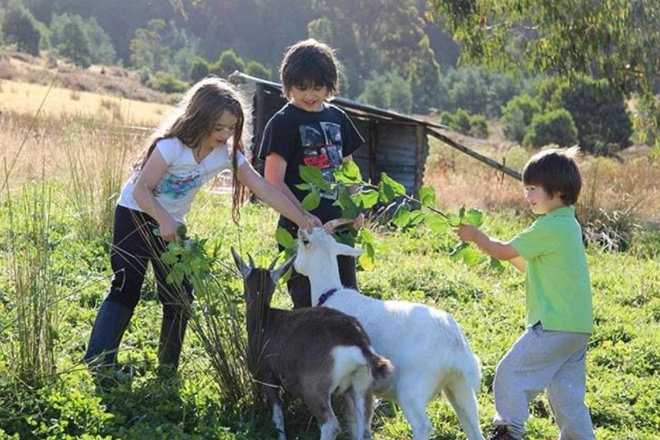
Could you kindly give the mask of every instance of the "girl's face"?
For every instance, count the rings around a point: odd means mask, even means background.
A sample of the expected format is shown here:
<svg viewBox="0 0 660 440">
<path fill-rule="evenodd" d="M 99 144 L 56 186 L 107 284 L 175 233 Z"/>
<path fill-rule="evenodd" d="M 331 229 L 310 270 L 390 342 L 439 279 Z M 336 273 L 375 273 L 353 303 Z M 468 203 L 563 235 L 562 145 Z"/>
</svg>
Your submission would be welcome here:
<svg viewBox="0 0 660 440">
<path fill-rule="evenodd" d="M 293 86 L 290 91 L 290 102 L 297 107 L 309 112 L 317 112 L 322 110 L 325 101 L 328 95 L 327 87 L 323 86 L 311 86 L 307 87 L 299 86 Z"/>
<path fill-rule="evenodd" d="M 238 118 L 228 111 L 224 111 L 220 115 L 218 119 L 213 126 L 210 134 L 202 140 L 202 146 L 209 148 L 215 148 L 224 145 L 234 134 L 238 122 Z"/>
<path fill-rule="evenodd" d="M 524 190 L 525 194 L 525 198 L 530 205 L 533 213 L 543 215 L 548 213 L 564 205 L 558 193 L 551 197 L 543 187 L 534 185 L 526 185 Z"/>
</svg>

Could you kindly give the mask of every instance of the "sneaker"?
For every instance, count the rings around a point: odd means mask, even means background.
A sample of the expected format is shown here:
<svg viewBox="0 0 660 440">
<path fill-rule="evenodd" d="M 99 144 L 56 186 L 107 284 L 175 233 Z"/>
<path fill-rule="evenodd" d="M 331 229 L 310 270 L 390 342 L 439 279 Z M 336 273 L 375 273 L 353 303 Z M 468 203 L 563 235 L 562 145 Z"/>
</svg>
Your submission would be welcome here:
<svg viewBox="0 0 660 440">
<path fill-rule="evenodd" d="M 493 429 L 490 435 L 487 440 L 518 440 L 511 435 L 507 426 L 505 425 L 496 425 Z"/>
</svg>

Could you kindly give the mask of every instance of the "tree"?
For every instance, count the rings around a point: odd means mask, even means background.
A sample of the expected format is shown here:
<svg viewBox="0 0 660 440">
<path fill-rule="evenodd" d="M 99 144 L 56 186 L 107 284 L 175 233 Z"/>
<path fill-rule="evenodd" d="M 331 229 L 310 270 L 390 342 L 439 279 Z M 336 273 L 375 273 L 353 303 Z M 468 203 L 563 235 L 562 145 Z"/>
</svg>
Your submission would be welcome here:
<svg viewBox="0 0 660 440">
<path fill-rule="evenodd" d="M 555 92 L 547 105 L 549 109 L 563 108 L 569 111 L 577 129 L 579 142 L 582 149 L 597 155 L 610 155 L 629 146 L 632 133 L 632 126 L 622 94 L 619 90 L 615 90 L 604 80 L 595 81 L 588 77 L 578 77 L 571 83 L 561 84 Z"/>
<path fill-rule="evenodd" d="M 523 145 L 539 148 L 548 145 L 555 144 L 561 147 L 569 147 L 576 144 L 578 132 L 570 113 L 564 109 L 558 109 L 542 114 L 538 114 L 534 116 L 529 130 L 525 136 L 523 141 Z"/>
<path fill-rule="evenodd" d="M 245 67 L 245 73 L 252 76 L 263 79 L 270 80 L 272 74 L 271 70 L 267 68 L 260 63 L 256 61 L 252 60 L 247 63 Z"/>
<path fill-rule="evenodd" d="M 242 72 L 245 71 L 245 61 L 232 50 L 230 49 L 221 53 L 217 61 L 213 65 L 210 72 L 222 78 L 227 78 L 237 70 Z"/>
<path fill-rule="evenodd" d="M 162 20 L 150 20 L 147 29 L 140 28 L 135 31 L 135 38 L 130 41 L 131 62 L 134 67 L 140 69 L 145 69 L 151 72 L 165 71 L 168 62 L 170 51 L 168 47 L 163 44 L 161 33 L 167 24 Z"/>
<path fill-rule="evenodd" d="M 437 15 L 443 17 L 457 41 L 463 45 L 463 60 L 491 64 L 507 70 L 525 70 L 535 74 L 542 73 L 569 78 L 579 74 L 606 79 L 612 87 L 630 96 L 637 93 L 645 106 L 653 108 L 650 121 L 656 132 L 660 130 L 660 102 L 654 95 L 660 79 L 660 0 L 609 0 L 605 2 L 590 0 L 545 0 L 531 1 L 509 0 L 432 0 L 432 6 Z M 660 142 L 656 136 L 655 151 L 660 154 Z"/>
<path fill-rule="evenodd" d="M 541 106 L 532 96 L 525 94 L 513 97 L 503 108 L 502 113 L 501 123 L 504 135 L 507 139 L 516 141 L 521 143 L 535 115 L 541 112 Z"/>
<path fill-rule="evenodd" d="M 58 49 L 60 53 L 73 59 L 76 57 L 75 50 L 82 50 L 86 53 L 82 56 L 89 58 L 93 64 L 94 63 L 109 65 L 114 63 L 116 59 L 116 54 L 109 37 L 94 18 L 84 19 L 79 15 L 64 13 L 66 14 L 54 14 L 51 20 L 50 27 L 50 42 L 52 46 Z M 83 48 L 82 40 L 87 40 L 87 47 Z M 70 26 L 66 31 L 67 26 L 73 25 L 73 30 Z M 81 46 L 77 49 L 73 49 L 77 46 Z"/>
<path fill-rule="evenodd" d="M 6 42 L 12 44 L 16 44 L 18 50 L 33 55 L 39 55 L 41 35 L 36 21 L 28 9 L 19 2 L 13 2 L 5 13 L 2 24 L 2 31 L 5 37 Z"/>
<path fill-rule="evenodd" d="M 76 21 L 71 21 L 64 26 L 62 36 L 63 41 L 58 47 L 60 51 L 60 54 L 71 59 L 74 64 L 79 67 L 86 68 L 91 65 L 91 56 L 90 41 L 79 25 Z"/>
</svg>

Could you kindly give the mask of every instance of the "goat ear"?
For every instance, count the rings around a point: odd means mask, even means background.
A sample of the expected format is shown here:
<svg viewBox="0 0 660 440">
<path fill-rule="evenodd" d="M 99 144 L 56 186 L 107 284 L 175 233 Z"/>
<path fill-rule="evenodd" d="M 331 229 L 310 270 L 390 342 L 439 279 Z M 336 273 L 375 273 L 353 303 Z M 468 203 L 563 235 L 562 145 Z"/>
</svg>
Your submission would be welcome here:
<svg viewBox="0 0 660 440">
<path fill-rule="evenodd" d="M 275 270 L 271 271 L 271 276 L 274 282 L 277 283 L 277 282 L 292 266 L 295 260 L 296 256 L 295 254 L 292 256 L 283 263 L 280 267 Z"/>
<path fill-rule="evenodd" d="M 233 256 L 234 262 L 244 278 L 245 278 L 251 273 L 252 269 L 252 267 L 248 266 L 237 253 L 233 246 L 231 248 L 231 252 Z M 251 256 L 250 259 L 251 261 Z"/>
</svg>

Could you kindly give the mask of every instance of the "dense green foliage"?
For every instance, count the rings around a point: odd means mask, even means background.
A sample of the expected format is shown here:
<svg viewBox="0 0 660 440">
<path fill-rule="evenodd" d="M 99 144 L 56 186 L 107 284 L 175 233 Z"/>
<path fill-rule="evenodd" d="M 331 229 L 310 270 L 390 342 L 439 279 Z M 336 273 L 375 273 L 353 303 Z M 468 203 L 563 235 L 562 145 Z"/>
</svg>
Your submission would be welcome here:
<svg viewBox="0 0 660 440">
<path fill-rule="evenodd" d="M 576 144 L 578 137 L 578 133 L 571 115 L 566 109 L 561 108 L 559 109 L 537 114 L 533 117 L 528 130 L 522 142 L 523 145 L 539 148 L 548 145 L 556 145 L 562 147 L 569 147 Z"/>
<path fill-rule="evenodd" d="M 580 146 L 584 150 L 597 155 L 609 155 L 630 146 L 630 137 L 632 133 L 632 125 L 626 108 L 626 104 L 620 91 L 612 88 L 605 80 L 595 81 L 587 77 L 579 77 L 569 83 L 561 81 L 545 107 L 549 109 L 566 109 L 574 121 Z"/>
<path fill-rule="evenodd" d="M 275 438 L 266 408 L 247 399 L 230 406 L 222 397 L 210 358 L 197 332 L 192 332 L 186 341 L 179 379 L 156 376 L 156 346 L 160 308 L 149 283 L 126 335 L 118 358 L 124 367 L 122 382 L 108 392 L 98 393 L 87 370 L 80 363 L 99 302 L 109 282 L 107 234 L 90 241 L 72 221 L 61 191 L 53 191 L 54 202 L 48 209 L 48 242 L 39 247 L 50 258 L 42 273 L 59 287 L 47 293 L 49 307 L 59 316 L 52 321 L 54 374 L 45 376 L 40 386 L 18 379 L 16 352 L 22 342 L 17 331 L 17 295 L 28 294 L 15 286 L 11 273 L 3 271 L 0 277 L 0 391 L 0 438 L 143 438 L 200 439 L 207 438 L 253 440 Z M 660 268 L 657 260 L 634 257 L 634 246 L 628 254 L 609 254 L 591 246 L 588 251 L 594 289 L 596 327 L 588 357 L 587 402 L 591 408 L 599 440 L 650 440 L 660 429 L 660 349 L 655 342 L 660 336 Z M 495 364 L 522 330 L 524 293 L 521 275 L 509 267 L 502 271 L 466 265 L 449 258 L 457 237 L 449 231 L 439 232 L 422 227 L 396 232 L 372 225 L 376 246 L 374 269 L 357 274 L 365 294 L 385 299 L 400 298 L 432 304 L 454 314 L 483 363 L 483 387 L 479 397 L 481 426 L 487 428 L 493 415 L 492 384 Z M 225 294 L 233 298 L 237 312 L 243 314 L 239 278 L 230 262 L 229 247 L 233 245 L 243 254 L 250 252 L 258 264 L 268 264 L 276 253 L 273 231 L 277 219 L 272 210 L 254 204 L 243 209 L 241 228 L 217 220 L 229 217 L 229 196 L 202 192 L 189 219 L 190 235 L 222 238 L 213 270 L 221 288 L 214 296 L 197 298 L 196 309 L 214 311 L 214 300 Z M 373 425 L 377 438 L 397 440 L 411 436 L 403 414 L 390 404 L 380 403 Z M 434 439 L 463 439 L 458 421 L 446 402 L 439 399 L 428 408 L 435 428 Z M 532 406 L 533 418 L 529 421 L 530 439 L 549 440 L 558 437 L 545 397 L 540 396 Z M 302 404 L 293 402 L 286 413 L 291 436 L 305 440 L 319 437 L 316 428 Z M 483 229 L 493 234 L 508 238 L 531 220 L 487 213 Z M 0 222 L 2 258 L 8 262 L 9 214 L 14 215 L 16 224 L 29 223 L 18 208 L 1 211 Z M 291 306 L 283 288 L 275 297 L 279 307 Z M 24 196 L 34 203 L 43 191 Z M 26 241 L 29 236 L 22 233 L 15 238 Z"/>
<path fill-rule="evenodd" d="M 120 0 L 115 2 L 10 0 L 2 9 L 7 30 L 2 32 L 4 40 L 34 54 L 52 45 L 63 56 L 82 68 L 96 62 L 118 62 L 140 71 L 142 83 L 163 91 L 179 89 L 167 78 L 176 77 L 183 82 L 195 81 L 210 73 L 225 77 L 237 70 L 269 80 L 277 80 L 278 65 L 287 46 L 311 36 L 333 46 L 341 65 L 340 95 L 393 111 L 421 114 L 464 111 L 491 119 L 504 118 L 505 136 L 520 143 L 525 138 L 532 116 L 524 110 L 522 122 L 517 108 L 502 116 L 510 99 L 529 92 L 535 77 L 566 78 L 571 82 L 562 82 L 536 96 L 537 101 L 570 111 L 577 129 L 580 146 L 586 151 L 609 156 L 629 146 L 632 138 L 651 145 L 657 142 L 656 127 L 660 125 L 657 98 L 658 65 L 657 40 L 658 15 L 651 6 L 625 0 L 602 3 L 581 0 L 574 7 L 543 0 L 538 8 L 512 1 L 477 0 L 432 2 L 381 0 L 295 0 L 199 1 L 177 0 L 161 5 L 153 3 L 141 4 Z M 463 44 L 460 53 L 469 64 L 457 67 L 455 54 L 460 50 L 454 40 Z M 472 134 L 486 135 L 482 123 Z M 634 106 L 626 106 L 627 98 L 638 98 Z M 584 79 L 583 75 L 603 79 L 599 81 Z M 574 38 L 581 31 L 590 38 Z M 481 66 L 497 66 L 492 72 Z"/>
<path fill-rule="evenodd" d="M 605 2 L 589 0 L 543 0 L 534 2 L 514 0 L 433 0 L 433 5 L 438 15 L 444 17 L 456 41 L 463 43 L 463 57 L 478 63 L 484 63 L 517 72 L 525 71 L 533 74 L 546 73 L 567 78 L 584 75 L 607 81 L 612 88 L 630 96 L 638 95 L 646 107 L 653 110 L 639 123 L 653 131 L 660 130 L 660 103 L 657 98 L 660 64 L 658 49 L 660 45 L 660 0 L 631 1 L 627 0 L 612 0 Z M 660 148 L 656 138 L 656 149 Z"/>
<path fill-rule="evenodd" d="M 35 55 L 39 53 L 41 36 L 36 21 L 28 9 L 23 6 L 20 2 L 13 2 L 12 7 L 4 11 L 2 25 L 3 40 L 8 43 L 12 44 L 16 44 L 19 50 Z"/>
</svg>

